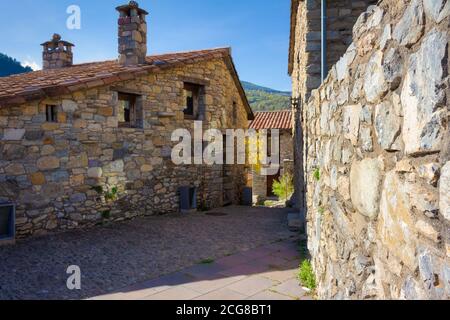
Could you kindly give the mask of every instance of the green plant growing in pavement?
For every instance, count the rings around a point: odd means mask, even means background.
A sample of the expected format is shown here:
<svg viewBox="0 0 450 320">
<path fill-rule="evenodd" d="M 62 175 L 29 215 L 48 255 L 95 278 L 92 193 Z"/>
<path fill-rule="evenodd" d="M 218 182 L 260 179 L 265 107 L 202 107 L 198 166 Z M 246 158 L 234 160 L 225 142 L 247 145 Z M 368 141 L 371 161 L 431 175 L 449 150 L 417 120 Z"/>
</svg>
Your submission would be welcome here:
<svg viewBox="0 0 450 320">
<path fill-rule="evenodd" d="M 273 186 L 273 193 L 281 200 L 287 201 L 292 195 L 294 192 L 293 176 L 289 173 L 285 173 L 282 177 L 280 177 L 279 181 L 274 181 Z"/>
<path fill-rule="evenodd" d="M 210 258 L 206 258 L 208 259 L 204 259 L 199 262 L 199 264 L 208 265 L 206 264 L 211 264 L 215 262 L 215 260 Z"/>
<path fill-rule="evenodd" d="M 316 168 L 313 174 L 313 176 L 316 181 L 320 181 L 321 176 L 320 171 L 320 169 L 318 168 Z"/>
<path fill-rule="evenodd" d="M 304 260 L 300 266 L 298 276 L 298 278 L 301 284 L 302 285 L 307 288 L 313 291 L 316 289 L 316 280 L 312 266 L 310 260 Z"/>
</svg>

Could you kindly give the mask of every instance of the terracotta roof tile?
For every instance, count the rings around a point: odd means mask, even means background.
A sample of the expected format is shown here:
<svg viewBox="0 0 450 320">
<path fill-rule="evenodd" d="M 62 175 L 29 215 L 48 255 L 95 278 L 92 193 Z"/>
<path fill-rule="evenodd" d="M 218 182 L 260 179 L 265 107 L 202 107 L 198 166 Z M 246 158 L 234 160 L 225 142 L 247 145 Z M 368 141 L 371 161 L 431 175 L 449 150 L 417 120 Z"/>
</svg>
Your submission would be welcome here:
<svg viewBox="0 0 450 320">
<path fill-rule="evenodd" d="M 250 124 L 250 128 L 258 130 L 263 129 L 293 129 L 292 120 L 292 112 L 288 110 L 282 110 L 284 111 L 266 112 L 255 112 L 255 118 Z"/>
<path fill-rule="evenodd" d="M 227 65 L 231 66 L 235 81 L 243 99 L 250 117 L 254 116 L 253 115 L 233 64 L 231 57 L 231 50 L 227 48 L 214 49 L 184 52 L 148 56 L 146 64 L 136 66 L 126 67 L 119 64 L 117 60 L 97 62 L 81 64 L 58 69 L 43 70 L 5 77 L 0 77 L 0 106 L 15 104 L 20 104 L 47 97 L 70 93 L 78 90 L 110 84 L 117 81 L 121 81 L 131 79 L 166 68 L 174 67 L 179 65 L 188 64 L 219 58 L 223 58 L 227 59 Z"/>
</svg>

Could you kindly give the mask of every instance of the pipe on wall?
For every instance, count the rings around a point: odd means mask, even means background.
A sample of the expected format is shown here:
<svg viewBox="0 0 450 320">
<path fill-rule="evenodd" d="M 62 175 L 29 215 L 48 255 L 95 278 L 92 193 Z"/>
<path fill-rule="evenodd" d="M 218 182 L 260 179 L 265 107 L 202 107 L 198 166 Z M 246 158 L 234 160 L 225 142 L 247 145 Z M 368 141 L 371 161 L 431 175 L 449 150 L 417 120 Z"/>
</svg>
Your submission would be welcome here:
<svg viewBox="0 0 450 320">
<path fill-rule="evenodd" d="M 326 0 L 321 0 L 321 79 L 322 83 L 323 83 L 328 73 L 327 66 L 327 5 Z"/>
</svg>

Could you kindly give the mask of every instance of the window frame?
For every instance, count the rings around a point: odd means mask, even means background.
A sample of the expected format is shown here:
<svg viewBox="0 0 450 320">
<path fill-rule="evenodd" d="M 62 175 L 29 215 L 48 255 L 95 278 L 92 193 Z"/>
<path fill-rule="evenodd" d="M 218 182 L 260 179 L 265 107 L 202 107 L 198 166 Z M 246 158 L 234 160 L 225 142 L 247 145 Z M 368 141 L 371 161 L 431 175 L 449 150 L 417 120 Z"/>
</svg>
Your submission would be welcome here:
<svg viewBox="0 0 450 320">
<path fill-rule="evenodd" d="M 46 118 L 46 122 L 51 123 L 58 123 L 58 105 L 52 104 L 46 104 L 46 108 L 45 112 Z"/>
<path fill-rule="evenodd" d="M 137 116 L 136 118 L 137 107 L 136 107 L 139 96 L 135 94 L 124 92 L 118 92 L 118 109 L 122 108 L 121 101 L 128 101 L 130 104 L 128 118 L 129 116 L 129 121 L 123 121 L 125 122 L 121 121 L 118 119 L 118 124 L 119 128 L 138 128 L 138 126 L 136 122 Z M 116 111 L 118 112 L 117 117 L 119 118 L 119 114 L 121 110 Z M 124 110 L 124 116 L 125 120 L 126 120 L 126 115 Z"/>
<path fill-rule="evenodd" d="M 185 121 L 186 120 L 193 120 L 197 119 L 200 103 L 200 99 L 202 87 L 202 85 L 197 84 L 193 83 L 185 82 L 183 88 L 183 98 L 185 99 L 183 103 L 185 104 L 184 107 L 183 112 Z M 187 97 L 186 92 L 192 92 L 193 105 L 192 108 L 192 113 L 187 113 L 188 108 L 187 101 Z"/>
</svg>

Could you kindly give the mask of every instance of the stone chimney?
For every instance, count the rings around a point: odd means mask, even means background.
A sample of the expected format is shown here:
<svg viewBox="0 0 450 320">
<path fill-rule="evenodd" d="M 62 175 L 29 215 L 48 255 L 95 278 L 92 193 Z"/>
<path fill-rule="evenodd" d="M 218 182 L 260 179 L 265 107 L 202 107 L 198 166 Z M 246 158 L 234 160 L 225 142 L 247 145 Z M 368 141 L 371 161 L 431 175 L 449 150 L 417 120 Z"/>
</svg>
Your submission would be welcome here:
<svg viewBox="0 0 450 320">
<path fill-rule="evenodd" d="M 61 40 L 61 36 L 58 34 L 54 34 L 51 40 L 42 44 L 43 48 L 43 70 L 54 69 L 72 66 L 73 64 L 73 55 L 72 48 L 74 45 L 68 42 Z"/>
<path fill-rule="evenodd" d="M 144 64 L 147 52 L 147 27 L 146 18 L 147 12 L 139 7 L 138 3 L 134 1 L 130 1 L 128 5 L 119 6 L 115 9 L 121 14 L 118 21 L 119 30 L 118 28 L 119 48 L 119 63 L 126 66 Z"/>
</svg>

